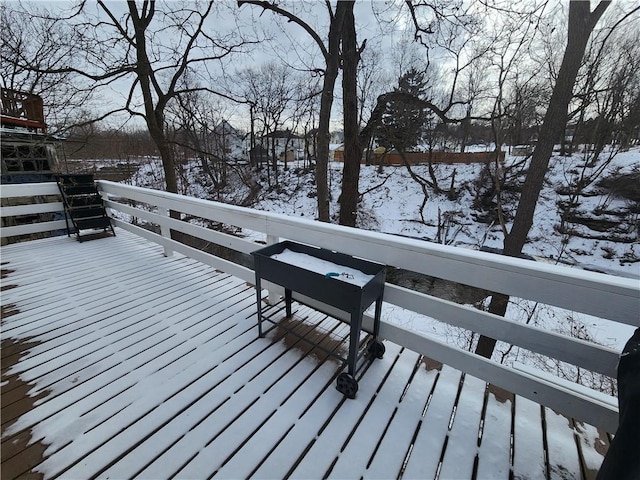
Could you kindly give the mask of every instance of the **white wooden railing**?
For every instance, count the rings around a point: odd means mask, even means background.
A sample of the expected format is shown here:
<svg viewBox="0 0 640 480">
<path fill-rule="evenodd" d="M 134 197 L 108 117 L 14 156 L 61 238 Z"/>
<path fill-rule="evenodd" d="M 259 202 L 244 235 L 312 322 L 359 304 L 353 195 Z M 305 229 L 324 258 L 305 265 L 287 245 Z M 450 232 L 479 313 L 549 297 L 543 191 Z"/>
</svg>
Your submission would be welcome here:
<svg viewBox="0 0 640 480">
<path fill-rule="evenodd" d="M 630 325 L 640 326 L 640 286 L 637 280 L 629 279 L 436 244 L 296 218 L 100 180 L 99 189 L 112 213 L 114 224 L 164 246 L 167 256 L 176 251 L 253 283 L 255 273 L 250 269 L 172 240 L 169 231 L 174 230 L 244 253 L 249 253 L 264 244 L 286 239 L 323 247 L 439 278 L 563 308 Z M 615 398 L 529 368 L 508 367 L 435 339 L 383 321 L 380 332 L 382 337 L 544 405 L 575 419 L 614 432 L 618 422 L 617 402 Z M 391 284 L 386 284 L 384 301 L 458 327 L 461 327 L 591 371 L 615 377 L 619 352 L 603 346 L 538 328 Z M 170 210 L 186 215 L 237 227 L 254 232 L 247 240 L 169 217 Z M 2 198 L 57 193 L 56 184 L 2 186 Z M 38 231 L 38 226 L 2 228 L 2 237 Z M 22 206 L 1 208 L 3 217 L 37 211 Z M 144 222 L 158 226 L 159 234 L 132 224 Z M 60 228 L 59 222 L 39 225 L 42 231 Z M 47 207 L 35 206 L 38 211 L 52 211 L 61 207 L 58 202 Z M 344 312 L 331 311 L 335 316 L 346 319 Z M 123 221 L 128 216 L 136 222 Z M 313 300 L 301 298 L 312 305 Z"/>
<path fill-rule="evenodd" d="M 1 216 L 3 220 L 3 225 L 0 232 L 3 239 L 7 238 L 65 229 L 66 225 L 65 219 L 5 226 L 5 220 L 26 215 L 54 213 L 63 211 L 63 206 L 57 184 L 53 183 L 31 183 L 33 184 L 5 185 L 0 185 L 0 196 L 2 200 Z M 49 201 L 52 196 L 58 197 L 53 201 Z"/>
</svg>

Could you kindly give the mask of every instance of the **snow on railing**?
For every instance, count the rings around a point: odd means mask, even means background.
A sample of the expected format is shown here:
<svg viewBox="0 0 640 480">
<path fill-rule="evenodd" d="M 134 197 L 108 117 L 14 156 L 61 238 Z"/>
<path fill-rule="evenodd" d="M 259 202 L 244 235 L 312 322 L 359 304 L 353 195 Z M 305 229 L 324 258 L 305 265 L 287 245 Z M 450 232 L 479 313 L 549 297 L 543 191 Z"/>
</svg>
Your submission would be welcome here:
<svg viewBox="0 0 640 480">
<path fill-rule="evenodd" d="M 263 246 L 286 239 L 330 249 L 431 276 L 567 309 L 629 325 L 640 325 L 640 288 L 637 281 L 623 278 L 398 237 L 244 208 L 153 190 L 99 180 L 99 188 L 112 215 L 114 224 L 164 246 L 166 256 L 176 251 L 234 275 L 250 283 L 254 283 L 254 274 L 251 269 L 186 245 L 170 238 L 172 230 L 245 254 Z M 604 395 L 542 372 L 536 374 L 535 369 L 511 368 L 431 337 L 382 320 L 380 335 L 391 341 L 549 407 L 568 416 L 614 433 L 618 422 L 617 402 L 614 397 Z M 386 302 L 454 326 L 463 328 L 588 370 L 615 378 L 619 352 L 613 349 L 532 326 L 387 283 L 384 298 Z M 207 222 L 242 228 L 245 238 L 206 228 Z M 171 210 L 197 222 L 179 220 L 169 215 Z M 336 317 L 347 319 L 346 313 L 331 311 Z M 143 228 L 135 224 L 145 224 L 156 228 Z M 313 306 L 313 299 L 300 298 Z"/>
</svg>

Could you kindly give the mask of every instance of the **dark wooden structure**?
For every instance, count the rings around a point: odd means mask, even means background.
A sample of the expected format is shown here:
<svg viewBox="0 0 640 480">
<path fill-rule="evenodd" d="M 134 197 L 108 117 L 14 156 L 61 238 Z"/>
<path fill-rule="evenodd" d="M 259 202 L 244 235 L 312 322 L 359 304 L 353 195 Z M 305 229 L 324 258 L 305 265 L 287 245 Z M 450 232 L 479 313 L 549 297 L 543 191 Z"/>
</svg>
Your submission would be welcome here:
<svg viewBox="0 0 640 480">
<path fill-rule="evenodd" d="M 47 129 L 44 117 L 43 99 L 39 96 L 31 93 L 2 88 L 0 92 L 1 105 L 0 122 L 3 127 L 24 127 L 34 132 L 46 133 Z"/>
</svg>

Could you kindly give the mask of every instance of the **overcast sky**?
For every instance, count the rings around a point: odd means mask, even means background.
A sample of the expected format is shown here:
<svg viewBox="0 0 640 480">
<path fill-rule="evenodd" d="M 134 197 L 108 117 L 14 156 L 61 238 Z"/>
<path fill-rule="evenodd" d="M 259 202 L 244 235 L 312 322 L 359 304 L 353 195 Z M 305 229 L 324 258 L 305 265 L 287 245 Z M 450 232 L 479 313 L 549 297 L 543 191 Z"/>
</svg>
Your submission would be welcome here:
<svg viewBox="0 0 640 480">
<path fill-rule="evenodd" d="M 238 8 L 236 1 L 217 2 L 213 12 L 206 21 L 205 31 L 220 38 L 238 34 L 251 41 L 263 40 L 242 48 L 243 52 L 231 55 L 218 65 L 214 62 L 209 70 L 216 78 L 214 86 L 237 94 L 236 73 L 245 69 L 258 67 L 269 62 L 284 63 L 299 71 L 324 68 L 324 62 L 319 48 L 309 35 L 299 26 L 270 11 L 263 11 L 259 6 L 247 5 Z M 355 14 L 358 43 L 367 40 L 367 46 L 364 53 L 365 57 L 374 52 L 388 52 L 402 37 L 411 38 L 413 26 L 408 23 L 407 12 L 402 7 L 402 1 L 360 0 L 355 3 Z M 278 1 L 278 5 L 294 13 L 307 23 L 325 40 L 328 34 L 329 16 L 325 3 L 317 0 L 307 1 Z M 225 107 L 223 113 L 241 128 L 248 128 L 246 106 L 240 106 L 221 100 Z M 109 103 L 124 102 L 131 84 L 131 79 L 124 79 L 110 86 L 109 91 L 103 98 L 112 99 Z M 107 1 L 106 5 L 118 19 L 122 19 L 129 13 L 125 1 Z M 340 127 L 340 80 L 336 85 L 333 121 L 335 128 Z M 110 20 L 97 2 L 89 1 L 85 7 L 88 13 L 106 21 Z M 55 10 L 74 7 L 77 2 L 64 2 L 50 1 L 33 3 Z M 173 43 L 161 22 L 153 23 L 153 30 L 160 33 L 160 41 L 164 44 Z M 397 79 L 398 74 L 388 56 L 380 61 L 380 68 L 391 72 L 389 79 Z M 167 3 L 158 1 L 156 10 L 174 9 L 181 3 L 172 1 Z M 122 122 L 122 116 L 109 122 L 115 125 Z M 128 124 L 140 124 L 135 119 Z M 419 51 L 419 47 L 413 46 L 412 50 Z M 160 20 L 162 16 L 156 14 L 156 19 Z"/>
<path fill-rule="evenodd" d="M 254 68 L 269 62 L 285 63 L 296 70 L 323 69 L 324 63 L 319 48 L 302 28 L 273 13 L 251 5 L 238 7 L 235 0 L 216 1 L 214 13 L 207 18 L 205 32 L 220 39 L 239 35 L 255 43 L 242 47 L 242 52 L 231 55 L 220 63 L 212 62 L 208 69 L 214 87 L 235 94 L 238 89 L 237 73 L 248 68 Z M 412 41 L 414 28 L 403 0 L 358 0 L 355 5 L 355 14 L 358 42 L 368 41 L 363 55 L 366 62 L 371 54 L 377 54 L 376 65 L 384 75 L 386 84 L 378 87 L 389 90 L 394 87 L 400 74 L 413 64 L 426 65 L 429 58 L 431 69 L 443 75 L 438 79 L 441 89 L 446 90 L 455 61 L 454 57 L 443 48 L 431 44 L 429 49 Z M 536 34 L 551 43 L 557 56 L 562 54 L 564 41 L 562 25 L 566 14 L 566 2 L 559 0 L 530 0 L 515 3 L 504 0 L 493 0 L 513 8 L 523 9 L 544 5 L 540 11 L 547 17 L 546 24 L 541 25 Z M 280 6 L 295 13 L 312 27 L 323 40 L 327 38 L 329 18 L 325 2 L 292 0 L 277 2 Z M 471 39 L 465 46 L 461 58 L 462 63 L 475 49 L 501 26 L 497 13 L 482 17 L 484 30 L 475 36 L 466 37 L 458 33 L 450 33 L 450 38 L 442 40 L 441 44 L 449 45 L 454 49 L 463 41 Z M 159 12 L 152 26 L 153 35 L 148 44 L 164 46 L 155 51 L 161 60 L 170 47 L 181 40 Z M 115 84 L 99 96 L 104 106 L 123 104 L 132 82 L 130 77 Z M 226 103 L 221 114 L 241 128 L 248 127 L 246 107 Z M 70 8 L 75 2 L 42 1 L 27 3 L 56 10 Z M 124 1 L 111 1 L 106 4 L 118 19 L 124 18 L 128 8 Z M 88 13 L 105 21 L 109 19 L 95 1 L 89 0 L 85 6 Z M 333 119 L 336 127 L 340 124 L 340 89 L 338 80 Z M 176 9 L 182 2 L 172 1 L 157 3 L 157 11 Z M 202 9 L 206 3 L 192 0 L 185 5 Z M 536 54 L 536 44 L 527 45 L 529 57 Z M 468 3 L 476 10 L 483 8 L 480 2 Z M 481 80 L 487 82 L 492 73 L 487 71 Z M 513 32 L 505 29 L 502 34 L 506 38 Z M 616 5 L 632 5 L 623 0 Z M 106 34 L 107 28 L 100 27 L 100 33 Z M 438 22 L 436 26 L 444 26 L 447 22 Z M 449 7 L 454 2 L 445 2 Z M 518 68 L 525 64 L 519 61 Z M 552 29 L 555 24 L 561 28 Z"/>
</svg>

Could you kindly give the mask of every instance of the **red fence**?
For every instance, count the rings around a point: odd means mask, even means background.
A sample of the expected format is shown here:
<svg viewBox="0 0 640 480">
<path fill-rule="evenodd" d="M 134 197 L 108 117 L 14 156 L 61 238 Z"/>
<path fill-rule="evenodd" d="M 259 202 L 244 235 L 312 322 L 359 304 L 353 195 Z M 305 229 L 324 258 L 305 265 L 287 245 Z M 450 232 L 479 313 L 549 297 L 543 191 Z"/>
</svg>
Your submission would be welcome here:
<svg viewBox="0 0 640 480">
<path fill-rule="evenodd" d="M 467 152 L 463 153 L 457 152 L 438 152 L 407 152 L 404 155 L 408 163 L 412 165 L 421 164 L 427 164 L 429 160 L 433 163 L 460 164 L 488 163 L 496 160 L 497 153 L 500 161 L 504 161 L 505 156 L 505 152 Z M 374 153 L 371 157 L 370 164 L 378 165 L 382 159 L 383 165 L 403 165 L 404 161 L 398 152 L 390 152 L 386 154 Z M 334 151 L 334 161 L 343 161 L 343 156 L 344 152 L 341 149 Z M 366 158 L 365 153 L 361 163 L 366 163 Z"/>
</svg>

